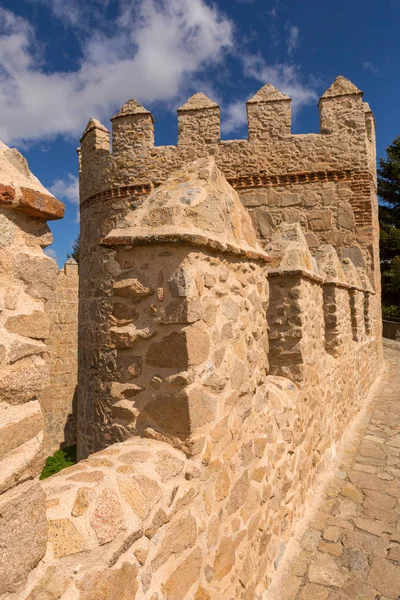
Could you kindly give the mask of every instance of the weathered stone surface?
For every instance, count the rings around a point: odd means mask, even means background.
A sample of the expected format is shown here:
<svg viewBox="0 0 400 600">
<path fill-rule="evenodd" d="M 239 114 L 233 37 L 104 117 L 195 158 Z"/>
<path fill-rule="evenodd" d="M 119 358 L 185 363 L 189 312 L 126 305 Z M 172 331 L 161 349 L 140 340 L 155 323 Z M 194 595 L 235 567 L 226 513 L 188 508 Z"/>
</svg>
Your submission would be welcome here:
<svg viewBox="0 0 400 600">
<path fill-rule="evenodd" d="M 37 339 L 44 339 L 48 337 L 50 328 L 50 322 L 48 317 L 45 313 L 38 311 L 33 311 L 31 314 L 27 315 L 22 314 L 11 317 L 7 320 L 5 325 L 8 331 L 24 336 Z"/>
<path fill-rule="evenodd" d="M 201 327 L 191 326 L 181 331 L 172 333 L 165 337 L 159 342 L 154 341 L 150 346 L 146 356 L 147 362 L 155 366 L 172 368 L 185 369 L 189 366 L 199 364 L 207 359 L 209 353 L 210 341 L 207 333 Z"/>
<path fill-rule="evenodd" d="M 65 577 L 61 573 L 57 572 L 56 567 L 52 566 L 46 570 L 44 575 L 35 586 L 27 598 L 27 600 L 59 600 L 69 587 L 72 581 L 69 577 Z"/>
<path fill-rule="evenodd" d="M 313 211 L 309 213 L 308 220 L 310 228 L 314 231 L 324 231 L 332 229 L 332 214 L 330 210 L 326 210 L 324 211 Z"/>
<path fill-rule="evenodd" d="M 167 600 L 183 600 L 194 583 L 198 580 L 201 568 L 202 558 L 202 554 L 200 548 L 195 548 L 191 554 L 186 558 L 172 574 L 164 586 L 163 591 Z"/>
<path fill-rule="evenodd" d="M 185 550 L 194 546 L 197 538 L 197 526 L 196 521 L 191 514 L 186 514 L 179 518 L 174 520 L 167 526 L 160 549 L 152 562 L 153 571 L 155 571 L 161 567 L 171 556 L 181 554 Z"/>
<path fill-rule="evenodd" d="M 63 203 L 48 194 L 44 194 L 32 189 L 26 188 L 21 188 L 21 197 L 18 203 L 18 208 L 30 216 L 37 217 L 48 220 L 54 220 L 64 218 L 65 207 Z"/>
<path fill-rule="evenodd" d="M 338 224 L 343 227 L 347 229 L 354 229 L 355 225 L 354 213 L 352 208 L 350 204 L 344 203 L 339 205 L 338 210 Z"/>
<path fill-rule="evenodd" d="M 134 600 L 137 598 L 138 584 L 138 569 L 136 565 L 127 563 L 123 563 L 119 569 L 107 569 L 93 572 L 82 577 L 78 585 L 80 592 L 79 600 L 98 600 L 101 598 L 105 600 Z"/>
<path fill-rule="evenodd" d="M 115 282 L 113 287 L 113 291 L 114 295 L 132 299 L 144 297 L 148 296 L 154 293 L 152 289 L 142 281 L 136 278 L 129 277 L 128 274 L 124 274 L 124 279 Z"/>
<path fill-rule="evenodd" d="M 92 518 L 90 524 L 95 532 L 100 545 L 107 543 L 113 540 L 119 532 L 125 528 L 125 522 L 121 506 L 117 496 L 113 490 L 106 488 L 101 493 L 97 501 L 95 510 Z"/>
<path fill-rule="evenodd" d="M 400 588 L 400 571 L 399 567 L 382 558 L 375 558 L 372 563 L 370 572 L 369 572 L 367 580 L 370 585 L 386 597 L 395 599 L 398 595 Z"/>
<path fill-rule="evenodd" d="M 70 520 L 66 519 L 57 519 L 53 520 L 50 520 L 48 525 L 49 527 L 48 531 L 49 539 L 53 549 L 53 556 L 56 558 L 67 556 L 81 552 L 85 550 L 85 544 L 82 536 Z"/>
<path fill-rule="evenodd" d="M 12 365 L 2 369 L 0 373 L 0 399 L 10 404 L 21 404 L 30 400 L 36 399 L 41 391 L 45 386 L 47 382 L 48 368 L 44 360 L 38 357 L 29 357 L 19 361 Z"/>
<path fill-rule="evenodd" d="M 34 401 L 20 406 L 9 406 L 8 404 L 0 403 L 0 459 L 10 451 L 20 446 L 40 433 L 43 427 L 43 415 L 38 401 Z"/>
<path fill-rule="evenodd" d="M 16 277 L 20 278 L 26 285 L 27 292 L 33 297 L 39 299 L 50 300 L 55 290 L 58 272 L 57 263 L 53 260 L 43 255 L 43 257 L 33 256 L 29 254 L 19 253 L 14 257 L 14 269 Z"/>
<path fill-rule="evenodd" d="M 20 585 L 24 583 L 32 569 L 36 566 L 43 557 L 46 551 L 47 537 L 47 526 L 45 508 L 45 496 L 38 483 L 29 481 L 20 485 L 4 494 L 0 498 L 0 594 L 10 593 L 17 590 Z"/>
<path fill-rule="evenodd" d="M 93 488 L 81 487 L 77 492 L 71 514 L 73 517 L 77 517 L 81 516 L 85 513 L 96 496 L 96 492 Z"/>
</svg>

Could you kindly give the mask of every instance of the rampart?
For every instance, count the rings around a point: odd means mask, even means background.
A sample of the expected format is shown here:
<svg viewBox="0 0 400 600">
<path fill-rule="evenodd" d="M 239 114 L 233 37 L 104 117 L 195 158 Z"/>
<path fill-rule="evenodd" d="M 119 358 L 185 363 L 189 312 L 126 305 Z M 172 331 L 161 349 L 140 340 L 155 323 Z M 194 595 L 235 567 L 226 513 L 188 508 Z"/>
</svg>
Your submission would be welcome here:
<svg viewBox="0 0 400 600">
<path fill-rule="evenodd" d="M 81 172 L 81 234 L 79 310 L 78 447 L 81 462 L 40 484 L 41 504 L 46 497 L 47 536 L 42 512 L 40 552 L 23 569 L 8 541 L 0 546 L 6 559 L 16 565 L 0 591 L 0 600 L 35 600 L 46 597 L 67 600 L 190 600 L 261 600 L 320 479 L 334 459 L 345 428 L 357 414 L 381 368 L 381 345 L 377 211 L 375 185 L 373 118 L 354 85 L 340 77 L 321 98 L 321 134 L 294 136 L 290 134 L 290 100 L 271 86 L 265 86 L 248 104 L 249 140 L 219 141 L 219 107 L 202 95 L 196 95 L 179 110 L 178 146 L 154 147 L 152 115 L 132 100 L 113 118 L 113 154 L 107 130 L 97 121 L 90 120 L 79 151 Z M 6 516 L 2 531 L 10 531 L 12 516 Z"/>
</svg>

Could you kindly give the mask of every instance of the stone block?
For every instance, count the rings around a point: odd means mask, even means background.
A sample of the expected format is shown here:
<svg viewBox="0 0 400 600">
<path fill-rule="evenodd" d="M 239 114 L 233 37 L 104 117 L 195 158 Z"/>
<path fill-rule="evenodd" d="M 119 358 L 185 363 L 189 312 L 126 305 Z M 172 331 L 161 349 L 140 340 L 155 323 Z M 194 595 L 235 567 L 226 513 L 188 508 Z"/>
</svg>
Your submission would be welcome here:
<svg viewBox="0 0 400 600">
<path fill-rule="evenodd" d="M 79 581 L 78 586 L 80 593 L 79 600 L 136 600 L 138 588 L 138 566 L 124 562 L 119 569 L 103 569 L 90 573 L 86 573 Z"/>
<path fill-rule="evenodd" d="M 58 271 L 57 263 L 52 259 L 45 256 L 40 257 L 22 253 L 18 253 L 14 258 L 14 270 L 17 277 L 26 283 L 26 290 L 33 298 L 50 300 L 52 298 L 57 285 Z"/>
<path fill-rule="evenodd" d="M 49 520 L 48 529 L 49 540 L 52 545 L 54 558 L 59 558 L 81 552 L 86 549 L 84 541 L 80 533 L 69 519 L 54 519 L 56 520 Z"/>
<path fill-rule="evenodd" d="M 329 210 L 320 211 L 317 210 L 309 212 L 308 221 L 310 229 L 314 231 L 329 231 L 332 227 L 332 212 Z"/>
<path fill-rule="evenodd" d="M 138 278 L 126 276 L 126 278 L 120 280 L 115 282 L 113 286 L 113 294 L 124 298 L 128 298 L 134 300 L 139 300 L 144 297 L 151 295 L 154 293 L 147 281 L 143 281 L 143 277 Z"/>
<path fill-rule="evenodd" d="M 119 532 L 125 529 L 125 521 L 123 515 L 123 511 L 117 496 L 113 490 L 106 488 L 101 493 L 97 501 L 95 510 L 92 518 L 90 524 L 95 532 L 100 545 L 107 543 L 113 540 Z"/>
<path fill-rule="evenodd" d="M 355 222 L 354 213 L 351 205 L 347 203 L 347 204 L 344 203 L 339 205 L 338 210 L 338 222 L 339 226 L 343 227 L 346 229 L 355 229 Z"/>
<path fill-rule="evenodd" d="M 266 207 L 255 209 L 256 221 L 260 234 L 264 237 L 268 238 L 274 229 L 275 225 L 273 218 L 270 211 Z"/>
<path fill-rule="evenodd" d="M 266 205 L 268 204 L 267 195 L 268 193 L 266 189 L 264 190 L 258 190 L 248 191 L 244 193 L 240 193 L 239 196 L 244 206 L 249 207 L 256 207 Z"/>
<path fill-rule="evenodd" d="M 38 339 L 44 339 L 48 337 L 50 329 L 50 318 L 43 312 L 35 310 L 30 314 L 22 314 L 14 316 L 8 318 L 5 325 L 6 329 L 12 333 L 14 333 L 31 338 Z"/>
<path fill-rule="evenodd" d="M 282 194 L 281 195 L 281 206 L 284 207 L 298 205 L 302 203 L 301 196 L 300 194 L 288 193 L 284 193 Z"/>
<path fill-rule="evenodd" d="M 43 428 L 44 422 L 39 402 L 35 401 L 21 405 L 11 406 L 0 402 L 0 460 L 6 454 L 39 434 Z"/>
<path fill-rule="evenodd" d="M 28 481 L 3 494 L 0 499 L 0 595 L 16 591 L 25 581 L 32 570 L 43 557 L 46 551 L 47 539 L 47 527 L 45 503 L 45 494 L 37 482 Z"/>
<path fill-rule="evenodd" d="M 190 513 L 177 518 L 167 526 L 166 525 L 164 536 L 159 550 L 156 556 L 152 562 L 152 568 L 154 572 L 161 567 L 171 556 L 183 553 L 186 549 L 194 546 L 197 536 L 197 526 L 196 521 Z"/>
<path fill-rule="evenodd" d="M 159 367 L 185 369 L 190 366 L 199 364 L 205 361 L 208 357 L 210 346 L 210 341 L 208 335 L 201 326 L 193 325 L 165 336 L 158 342 L 156 341 L 152 342 L 146 356 L 146 361 L 150 364 Z"/>
<path fill-rule="evenodd" d="M 48 366 L 43 359 L 36 357 L 29 357 L 21 360 L 14 364 L 3 369 L 0 373 L 0 401 L 4 401 L 10 404 L 20 404 L 37 398 L 39 394 L 48 383 Z"/>
<path fill-rule="evenodd" d="M 184 600 L 191 587 L 198 581 L 202 565 L 202 553 L 200 548 L 195 548 L 191 554 L 184 560 L 172 574 L 167 581 L 163 589 L 166 600 Z"/>
</svg>

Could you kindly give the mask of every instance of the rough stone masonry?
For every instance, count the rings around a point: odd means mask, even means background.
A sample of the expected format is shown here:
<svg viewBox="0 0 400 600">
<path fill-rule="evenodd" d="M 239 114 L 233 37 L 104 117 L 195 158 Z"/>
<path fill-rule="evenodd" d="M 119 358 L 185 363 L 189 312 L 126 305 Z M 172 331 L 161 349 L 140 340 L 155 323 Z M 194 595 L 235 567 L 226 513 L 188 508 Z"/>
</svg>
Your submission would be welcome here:
<svg viewBox="0 0 400 600">
<path fill-rule="evenodd" d="M 135 100 L 128 101 L 112 120 L 112 154 L 108 129 L 92 118 L 83 134 L 80 151 L 81 253 L 79 269 L 79 370 L 77 400 L 77 438 L 80 463 L 38 484 L 38 467 L 4 497 L 0 523 L 1 570 L 8 574 L 0 582 L 0 600 L 62 599 L 175 600 L 262 599 L 323 473 L 334 460 L 345 429 L 361 408 L 382 366 L 374 123 L 372 113 L 354 84 L 339 76 L 320 99 L 321 133 L 295 136 L 290 133 L 290 99 L 268 84 L 247 103 L 249 129 L 248 140 L 220 141 L 218 106 L 202 94 L 195 94 L 178 112 L 178 146 L 154 147 L 154 117 Z M 18 299 L 31 295 L 28 316 L 49 302 L 47 330 L 28 334 L 42 350 L 12 362 L 8 340 L 0 375 L 1 401 L 14 406 L 15 388 L 35 410 L 38 432 L 45 412 L 51 445 L 58 442 L 67 413 L 51 392 L 63 390 L 69 403 L 74 390 L 73 339 L 76 266 L 67 264 L 62 280 L 51 260 L 40 255 L 53 272 L 39 279 L 30 277 L 29 259 L 19 263 L 20 248 L 9 247 L 4 255 L 7 286 L 22 278 Z M 33 373 L 49 372 L 40 390 L 12 374 L 27 359 Z M 8 219 L 21 215 L 18 195 L 2 202 Z M 23 418 L 9 411 L 13 443 L 24 429 Z M 30 213 L 35 221 L 59 215 L 59 204 L 52 198 L 53 212 Z M 34 547 L 30 561 L 22 552 Z M 3 461 L 14 451 L 6 446 Z"/>
</svg>

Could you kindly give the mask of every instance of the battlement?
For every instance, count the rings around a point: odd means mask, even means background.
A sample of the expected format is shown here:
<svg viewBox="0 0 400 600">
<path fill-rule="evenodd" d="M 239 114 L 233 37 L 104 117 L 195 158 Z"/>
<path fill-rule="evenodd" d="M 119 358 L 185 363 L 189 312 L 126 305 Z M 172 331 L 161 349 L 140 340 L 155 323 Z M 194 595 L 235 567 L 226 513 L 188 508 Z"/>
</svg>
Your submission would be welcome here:
<svg viewBox="0 0 400 600">
<path fill-rule="evenodd" d="M 184 163 L 209 153 L 215 155 L 218 165 L 228 177 L 259 172 L 275 174 L 286 168 L 287 172 L 303 172 L 311 170 L 326 170 L 334 165 L 339 168 L 364 166 L 368 143 L 374 143 L 374 120 L 369 106 L 362 101 L 362 92 L 350 81 L 340 75 L 322 96 L 318 104 L 320 113 L 320 134 L 291 134 L 291 99 L 270 84 L 265 85 L 247 102 L 248 140 L 221 140 L 220 129 L 220 107 L 203 93 L 197 93 L 178 109 L 178 138 L 176 146 L 154 146 L 154 119 L 151 113 L 135 100 L 129 100 L 112 119 L 112 154 L 108 130 L 99 122 L 91 118 L 83 134 L 81 151 L 83 184 L 82 195 L 83 201 L 95 191 L 100 191 L 109 182 L 113 185 L 123 184 L 125 168 L 135 167 L 132 174 L 135 179 L 150 179 L 153 185 L 159 184 L 169 176 L 170 172 Z M 106 160 L 108 154 L 107 164 L 93 174 L 93 167 Z"/>
</svg>

